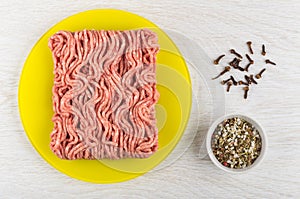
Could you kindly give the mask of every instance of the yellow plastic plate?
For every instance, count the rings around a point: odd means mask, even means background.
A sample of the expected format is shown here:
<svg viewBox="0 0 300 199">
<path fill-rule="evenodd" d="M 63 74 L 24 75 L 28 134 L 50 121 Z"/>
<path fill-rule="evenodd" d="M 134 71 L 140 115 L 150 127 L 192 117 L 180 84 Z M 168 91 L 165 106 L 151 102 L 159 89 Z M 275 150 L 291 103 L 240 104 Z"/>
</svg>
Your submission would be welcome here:
<svg viewBox="0 0 300 199">
<path fill-rule="evenodd" d="M 188 120 L 191 107 L 191 84 L 186 64 L 180 53 L 175 45 L 166 34 L 151 22 L 137 15 L 124 11 L 108 9 L 101 10 L 91 10 L 76 14 L 65 19 L 58 23 L 45 33 L 32 49 L 24 65 L 19 86 L 19 106 L 20 114 L 24 128 L 31 143 L 44 159 L 55 168 L 61 172 L 74 178 L 88 182 L 99 183 L 113 183 L 128 180 L 139 176 L 151 170 L 167 157 L 176 145 L 183 133 Z M 103 160 L 62 160 L 56 157 L 49 148 L 50 136 L 53 126 L 51 119 L 53 114 L 52 105 L 53 67 L 53 63 L 51 53 L 47 45 L 49 37 L 60 30 L 65 30 L 74 31 L 87 29 L 125 30 L 126 29 L 150 28 L 158 34 L 160 49 L 157 61 L 157 72 L 158 90 L 160 94 L 160 98 L 156 108 L 156 113 L 159 130 L 159 148 L 157 152 L 149 158 L 143 159 Z"/>
</svg>

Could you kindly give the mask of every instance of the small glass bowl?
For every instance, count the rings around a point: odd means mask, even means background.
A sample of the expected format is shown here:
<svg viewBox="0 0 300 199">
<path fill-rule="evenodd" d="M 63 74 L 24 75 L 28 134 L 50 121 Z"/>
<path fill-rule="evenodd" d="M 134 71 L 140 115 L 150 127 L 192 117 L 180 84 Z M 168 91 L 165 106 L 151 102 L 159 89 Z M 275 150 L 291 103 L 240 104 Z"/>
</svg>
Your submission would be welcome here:
<svg viewBox="0 0 300 199">
<path fill-rule="evenodd" d="M 239 173 L 247 171 L 259 165 L 263 159 L 265 155 L 267 146 L 267 139 L 265 131 L 263 129 L 259 123 L 252 119 L 246 116 L 237 114 L 229 114 L 231 115 L 226 115 L 219 118 L 212 124 L 208 132 L 206 139 L 206 146 L 208 153 L 209 156 L 213 163 L 219 168 L 227 172 L 234 173 Z M 215 132 L 215 130 L 219 124 L 223 121 L 227 119 L 233 118 L 237 117 L 245 120 L 254 126 L 257 130 L 261 138 L 262 145 L 261 148 L 260 154 L 257 158 L 252 165 L 246 167 L 241 169 L 230 168 L 225 166 L 219 162 L 213 153 L 212 148 L 211 142 L 213 133 Z"/>
</svg>

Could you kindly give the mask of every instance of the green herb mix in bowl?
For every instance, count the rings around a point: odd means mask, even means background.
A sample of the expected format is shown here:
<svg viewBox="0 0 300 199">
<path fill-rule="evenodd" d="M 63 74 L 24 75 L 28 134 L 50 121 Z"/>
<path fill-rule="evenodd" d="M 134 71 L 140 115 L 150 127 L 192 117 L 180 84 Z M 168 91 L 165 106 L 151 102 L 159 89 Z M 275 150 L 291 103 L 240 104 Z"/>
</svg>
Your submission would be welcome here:
<svg viewBox="0 0 300 199">
<path fill-rule="evenodd" d="M 265 153 L 267 143 L 265 134 L 263 130 L 259 124 L 250 118 L 245 116 L 239 115 L 229 115 L 220 118 L 212 125 L 208 133 L 206 143 L 208 153 L 211 159 L 215 165 L 224 170 L 230 172 L 239 172 L 248 170 L 252 168 L 260 163 Z"/>
</svg>

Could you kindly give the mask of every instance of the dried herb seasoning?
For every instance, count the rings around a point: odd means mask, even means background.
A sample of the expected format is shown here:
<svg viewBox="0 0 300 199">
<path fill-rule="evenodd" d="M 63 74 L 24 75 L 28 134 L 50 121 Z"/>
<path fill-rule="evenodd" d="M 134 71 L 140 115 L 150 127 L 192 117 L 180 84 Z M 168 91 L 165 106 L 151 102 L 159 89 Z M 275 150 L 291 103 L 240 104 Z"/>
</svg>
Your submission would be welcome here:
<svg viewBox="0 0 300 199">
<path fill-rule="evenodd" d="M 225 166 L 229 168 L 237 169 L 241 169 L 252 165 L 259 156 L 261 151 L 262 146 L 262 142 L 261 137 L 258 131 L 252 124 L 241 118 L 235 117 L 225 120 L 218 125 L 213 134 L 211 144 L 213 153 L 218 161 Z"/>
</svg>

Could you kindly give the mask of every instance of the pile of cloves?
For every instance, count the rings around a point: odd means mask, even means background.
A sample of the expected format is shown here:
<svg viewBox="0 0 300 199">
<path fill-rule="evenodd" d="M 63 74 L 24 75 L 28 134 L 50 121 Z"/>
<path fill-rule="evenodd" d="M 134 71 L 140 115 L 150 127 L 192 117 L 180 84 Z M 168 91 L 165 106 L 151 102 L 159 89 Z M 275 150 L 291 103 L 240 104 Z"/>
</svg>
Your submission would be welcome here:
<svg viewBox="0 0 300 199">
<path fill-rule="evenodd" d="M 243 72 L 248 74 L 244 75 L 244 80 L 236 80 L 231 74 L 230 78 L 221 81 L 222 86 L 223 85 L 227 85 L 227 87 L 226 91 L 229 92 L 232 85 L 233 86 L 243 86 L 244 94 L 244 98 L 247 99 L 248 93 L 250 89 L 250 85 L 253 84 L 257 84 L 259 83 L 255 80 L 258 80 L 262 78 L 262 74 L 266 71 L 266 68 L 261 69 L 260 73 L 254 74 L 249 74 L 249 70 L 250 66 L 254 65 L 254 61 L 249 54 L 246 53 L 245 56 L 248 61 L 248 64 L 244 67 L 240 66 L 240 64 L 243 58 L 243 56 L 234 49 L 230 49 L 229 52 L 235 56 L 228 64 L 228 66 L 225 66 L 223 71 L 218 75 L 217 76 L 212 78 L 214 80 L 219 78 L 233 69 Z M 254 54 L 254 52 L 252 48 L 252 43 L 253 42 L 250 41 L 246 42 L 250 54 Z M 226 56 L 223 54 L 216 59 L 212 62 L 216 65 L 218 65 L 222 58 Z M 261 51 L 261 55 L 264 56 L 267 54 L 265 49 L 265 45 L 263 43 Z M 268 59 L 264 59 L 266 64 L 276 65 L 277 64 Z"/>
</svg>

